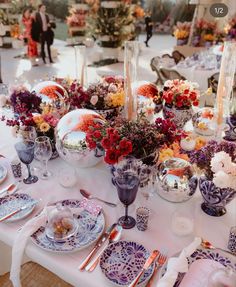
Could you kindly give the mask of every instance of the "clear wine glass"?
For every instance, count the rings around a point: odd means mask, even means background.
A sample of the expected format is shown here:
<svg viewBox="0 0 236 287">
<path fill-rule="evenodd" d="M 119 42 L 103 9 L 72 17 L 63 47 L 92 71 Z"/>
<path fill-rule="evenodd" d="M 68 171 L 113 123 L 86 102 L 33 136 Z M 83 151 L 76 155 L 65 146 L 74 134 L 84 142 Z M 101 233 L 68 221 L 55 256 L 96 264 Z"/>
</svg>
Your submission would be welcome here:
<svg viewBox="0 0 236 287">
<path fill-rule="evenodd" d="M 48 171 L 47 164 L 48 166 L 48 160 L 51 158 L 52 154 L 52 149 L 51 142 L 49 138 L 45 136 L 40 136 L 35 139 L 35 156 L 41 163 L 43 167 L 43 170 L 41 174 L 41 178 L 43 179 L 47 179 L 52 175 L 52 171 Z"/>
<path fill-rule="evenodd" d="M 135 200 L 140 182 L 139 179 L 134 173 L 127 172 L 114 178 L 114 183 L 116 187 L 118 192 L 118 196 L 120 200 L 125 206 L 125 216 L 120 217 L 118 221 L 121 226 L 125 229 L 130 229 L 134 227 L 136 223 L 135 219 L 132 217 L 128 215 L 128 208 Z"/>
<path fill-rule="evenodd" d="M 34 158 L 34 153 L 35 145 L 33 141 L 29 140 L 24 140 L 26 141 L 22 141 L 15 144 L 15 148 L 17 152 L 19 159 L 27 166 L 28 172 L 28 177 L 24 179 L 23 180 L 23 181 L 25 184 L 29 184 L 34 183 L 38 181 L 38 177 L 34 175 L 31 174 L 30 165 Z"/>
</svg>

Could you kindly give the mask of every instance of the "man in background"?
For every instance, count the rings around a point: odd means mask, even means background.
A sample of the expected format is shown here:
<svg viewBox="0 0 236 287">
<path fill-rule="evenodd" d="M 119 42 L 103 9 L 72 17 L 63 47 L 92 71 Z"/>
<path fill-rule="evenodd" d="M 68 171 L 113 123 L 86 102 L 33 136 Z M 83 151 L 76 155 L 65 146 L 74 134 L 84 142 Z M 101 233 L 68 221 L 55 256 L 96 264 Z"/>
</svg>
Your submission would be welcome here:
<svg viewBox="0 0 236 287">
<path fill-rule="evenodd" d="M 145 40 L 146 47 L 149 47 L 148 43 L 152 36 L 153 24 L 151 17 L 151 13 L 152 12 L 148 11 L 147 10 L 145 18 L 146 32 L 146 42 Z"/>
<path fill-rule="evenodd" d="M 38 27 L 38 28 L 40 35 L 41 52 L 41 56 L 43 60 L 43 61 L 46 65 L 45 45 L 46 42 L 47 47 L 48 55 L 50 63 L 53 63 L 53 60 L 52 60 L 50 47 L 52 43 L 51 34 L 51 27 L 48 14 L 46 14 L 46 7 L 44 4 L 40 4 L 38 7 L 38 11 L 36 14 L 36 24 Z"/>
</svg>

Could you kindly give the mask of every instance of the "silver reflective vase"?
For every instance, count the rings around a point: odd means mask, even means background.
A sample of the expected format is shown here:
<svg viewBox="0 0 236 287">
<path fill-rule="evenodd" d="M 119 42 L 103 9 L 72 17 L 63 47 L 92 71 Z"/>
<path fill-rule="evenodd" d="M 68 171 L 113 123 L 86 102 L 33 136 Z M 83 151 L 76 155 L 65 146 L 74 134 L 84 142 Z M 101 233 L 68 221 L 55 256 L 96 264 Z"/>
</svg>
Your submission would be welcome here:
<svg viewBox="0 0 236 287">
<path fill-rule="evenodd" d="M 158 170 L 158 187 L 157 192 L 160 196 L 168 201 L 173 202 L 183 202 L 189 200 L 193 196 L 196 191 L 198 183 L 198 180 L 194 173 L 192 165 L 188 162 L 182 159 L 178 158 L 172 158 L 165 161 L 159 165 Z"/>
</svg>

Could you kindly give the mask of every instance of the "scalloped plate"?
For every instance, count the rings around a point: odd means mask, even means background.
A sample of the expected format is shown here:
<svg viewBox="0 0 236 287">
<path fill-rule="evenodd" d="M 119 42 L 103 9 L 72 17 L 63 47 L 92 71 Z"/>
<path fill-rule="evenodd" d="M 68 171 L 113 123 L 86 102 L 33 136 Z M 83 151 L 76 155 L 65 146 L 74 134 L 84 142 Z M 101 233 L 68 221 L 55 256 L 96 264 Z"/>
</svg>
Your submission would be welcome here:
<svg viewBox="0 0 236 287">
<path fill-rule="evenodd" d="M 85 210 L 81 210 L 79 218 L 77 219 L 78 227 L 78 232 L 73 236 L 69 238 L 62 242 L 55 241 L 48 238 L 45 233 L 45 227 L 41 226 L 38 230 L 34 232 L 31 236 L 32 241 L 39 247 L 47 251 L 59 253 L 66 253 L 75 252 L 83 249 L 89 246 L 98 240 L 104 230 L 105 226 L 105 218 L 102 212 L 96 217 L 92 216 L 89 212 Z M 61 201 L 62 205 L 67 206 L 72 209 L 76 209 L 80 208 L 80 200 L 74 199 L 69 200 L 65 200 Z"/>
</svg>

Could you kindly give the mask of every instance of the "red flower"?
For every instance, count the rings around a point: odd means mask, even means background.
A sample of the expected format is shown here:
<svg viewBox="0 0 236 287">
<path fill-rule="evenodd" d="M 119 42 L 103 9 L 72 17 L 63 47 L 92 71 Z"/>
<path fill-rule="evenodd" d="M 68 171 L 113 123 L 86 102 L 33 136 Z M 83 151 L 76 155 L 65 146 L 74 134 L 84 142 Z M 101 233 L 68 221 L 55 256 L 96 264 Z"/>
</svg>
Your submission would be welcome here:
<svg viewBox="0 0 236 287">
<path fill-rule="evenodd" d="M 105 162 L 109 164 L 113 164 L 117 163 L 119 158 L 120 154 L 117 150 L 113 149 L 110 149 L 106 151 L 106 154 L 104 158 Z"/>
<path fill-rule="evenodd" d="M 177 108 L 178 107 L 182 107 L 182 101 L 179 101 L 179 99 L 176 103 Z"/>
<path fill-rule="evenodd" d="M 125 139 L 122 139 L 119 144 L 119 147 L 121 152 L 123 156 L 125 156 L 131 153 L 132 151 L 132 142 Z"/>
<path fill-rule="evenodd" d="M 194 101 L 193 104 L 194 106 L 198 106 L 199 104 L 199 102 L 198 101 Z"/>
<path fill-rule="evenodd" d="M 194 101 L 197 99 L 197 96 L 195 92 L 191 92 L 190 94 L 190 98 L 193 102 Z"/>
<path fill-rule="evenodd" d="M 95 149 L 96 147 L 96 143 L 94 141 L 90 141 L 89 140 L 88 145 L 90 149 Z"/>
<path fill-rule="evenodd" d="M 109 139 L 106 137 L 102 139 L 101 144 L 104 149 L 109 149 L 111 147 L 111 143 Z"/>
<path fill-rule="evenodd" d="M 185 89 L 184 92 L 185 95 L 189 94 L 189 89 Z"/>
<path fill-rule="evenodd" d="M 102 136 L 100 131 L 99 130 L 95 130 L 93 134 L 93 136 L 97 139 L 101 138 L 101 136 Z"/>
<path fill-rule="evenodd" d="M 120 139 L 120 135 L 118 133 L 114 133 L 109 135 L 111 136 L 109 137 L 111 144 L 117 143 Z"/>
<path fill-rule="evenodd" d="M 113 128 L 107 128 L 106 131 L 108 134 L 109 135 L 114 134 L 116 130 Z"/>
</svg>

